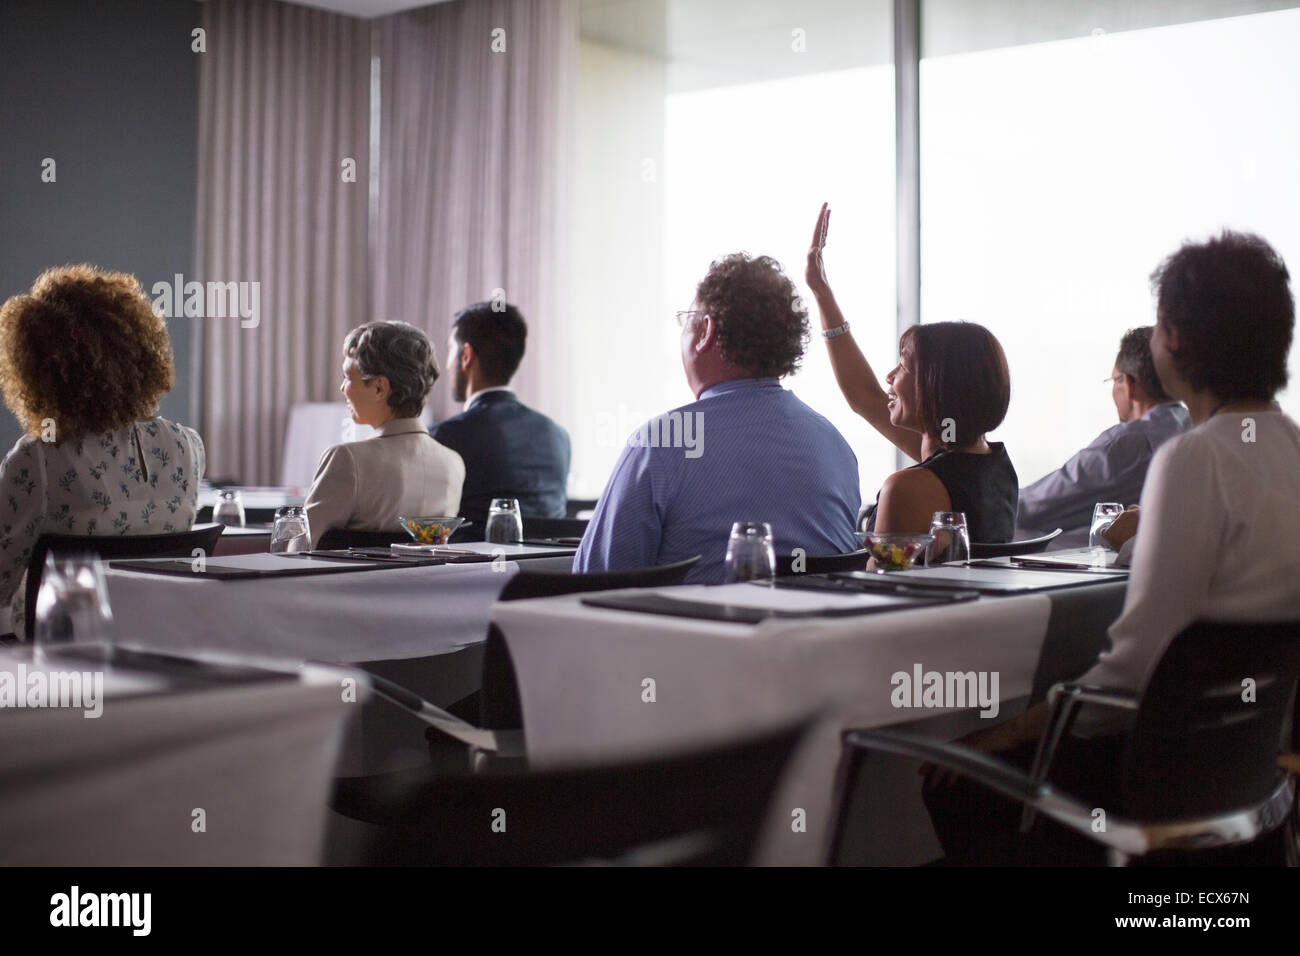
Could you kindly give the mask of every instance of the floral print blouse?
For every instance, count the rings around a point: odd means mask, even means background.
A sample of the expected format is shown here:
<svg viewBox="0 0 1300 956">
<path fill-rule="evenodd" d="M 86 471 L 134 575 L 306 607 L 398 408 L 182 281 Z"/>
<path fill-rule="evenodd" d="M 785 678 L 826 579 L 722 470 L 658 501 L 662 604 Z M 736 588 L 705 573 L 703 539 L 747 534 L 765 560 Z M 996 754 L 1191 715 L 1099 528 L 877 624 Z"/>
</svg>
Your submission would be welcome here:
<svg viewBox="0 0 1300 956">
<path fill-rule="evenodd" d="M 190 529 L 197 511 L 199 483 L 206 465 L 204 444 L 195 430 L 157 416 L 108 433 L 63 441 L 45 442 L 38 436 L 24 435 L 0 463 L 0 607 L 10 611 L 9 627 L 0 612 L 0 632 L 22 632 L 25 572 L 32 547 L 41 534 L 116 535 L 176 532 Z"/>
</svg>

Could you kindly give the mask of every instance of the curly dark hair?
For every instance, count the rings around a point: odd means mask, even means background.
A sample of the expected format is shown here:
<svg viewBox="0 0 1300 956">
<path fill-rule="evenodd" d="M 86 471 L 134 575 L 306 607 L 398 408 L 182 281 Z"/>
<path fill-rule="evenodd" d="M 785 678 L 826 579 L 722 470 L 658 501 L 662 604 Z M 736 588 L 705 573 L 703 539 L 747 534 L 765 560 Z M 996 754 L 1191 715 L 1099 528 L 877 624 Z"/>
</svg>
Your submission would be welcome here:
<svg viewBox="0 0 1300 956">
<path fill-rule="evenodd" d="M 720 351 L 726 360 L 758 377 L 784 377 L 797 371 L 809 338 L 808 312 L 790 279 L 785 275 L 779 262 L 768 256 L 751 257 L 742 251 L 714 261 L 696 289 L 696 306 L 715 321 Z"/>
<path fill-rule="evenodd" d="M 40 434 L 44 419 L 53 420 L 59 441 L 110 431 L 155 414 L 160 398 L 172 388 L 174 380 L 173 358 L 166 326 L 135 277 L 85 264 L 49 268 L 38 277 L 28 294 L 12 296 L 0 309 L 0 387 L 6 404 L 28 434 Z"/>
<path fill-rule="evenodd" d="M 1171 357 L 1179 374 L 1194 391 L 1208 390 L 1224 401 L 1247 399 L 1270 400 L 1288 381 L 1287 358 L 1292 343 L 1295 313 L 1287 267 L 1274 249 L 1259 236 L 1226 230 L 1204 243 L 1186 243 L 1154 269 L 1150 279 L 1157 298 L 1158 319 L 1178 332 L 1179 348 Z"/>
</svg>

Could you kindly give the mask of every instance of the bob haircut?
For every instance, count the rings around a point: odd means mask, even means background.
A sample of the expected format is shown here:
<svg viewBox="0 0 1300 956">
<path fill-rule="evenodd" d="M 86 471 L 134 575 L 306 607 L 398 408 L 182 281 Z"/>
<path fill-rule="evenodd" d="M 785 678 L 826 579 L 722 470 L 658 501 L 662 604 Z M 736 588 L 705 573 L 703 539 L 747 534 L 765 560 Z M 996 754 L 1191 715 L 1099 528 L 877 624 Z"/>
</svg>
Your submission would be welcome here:
<svg viewBox="0 0 1300 956">
<path fill-rule="evenodd" d="M 156 414 L 160 398 L 174 386 L 174 365 L 166 326 L 135 277 L 84 264 L 49 268 L 38 277 L 28 294 L 11 297 L 0 309 L 0 387 L 7 405 L 29 435 L 41 434 L 46 421 L 52 422 L 59 441 L 108 432 Z"/>
<path fill-rule="evenodd" d="M 1001 424 L 1008 409 L 1010 396 L 1010 375 L 1005 353 L 996 337 L 983 326 L 965 321 L 920 324 L 908 328 L 900 338 L 900 352 L 910 347 L 917 386 L 919 413 L 924 432 L 948 449 L 968 444 Z M 942 441 L 945 433 L 953 436 L 950 441 Z"/>
</svg>

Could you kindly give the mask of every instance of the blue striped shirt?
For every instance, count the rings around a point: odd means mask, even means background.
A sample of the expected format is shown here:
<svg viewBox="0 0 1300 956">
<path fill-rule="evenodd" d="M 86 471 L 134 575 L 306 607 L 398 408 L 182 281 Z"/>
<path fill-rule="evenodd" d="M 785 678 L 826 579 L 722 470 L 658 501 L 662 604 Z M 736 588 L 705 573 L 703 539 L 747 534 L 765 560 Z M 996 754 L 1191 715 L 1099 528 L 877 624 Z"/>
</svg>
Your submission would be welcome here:
<svg viewBox="0 0 1300 956">
<path fill-rule="evenodd" d="M 811 555 L 849 552 L 857 548 L 854 526 L 860 502 L 857 458 L 833 425 L 772 378 L 729 380 L 704 390 L 698 401 L 650 420 L 633 434 L 615 467 L 574 559 L 574 572 L 631 569 L 675 562 L 698 554 L 702 557 L 685 579 L 690 583 L 720 583 L 724 577 L 726 547 L 734 521 L 765 521 L 771 524 L 777 556 L 791 554 L 796 546 Z"/>
</svg>

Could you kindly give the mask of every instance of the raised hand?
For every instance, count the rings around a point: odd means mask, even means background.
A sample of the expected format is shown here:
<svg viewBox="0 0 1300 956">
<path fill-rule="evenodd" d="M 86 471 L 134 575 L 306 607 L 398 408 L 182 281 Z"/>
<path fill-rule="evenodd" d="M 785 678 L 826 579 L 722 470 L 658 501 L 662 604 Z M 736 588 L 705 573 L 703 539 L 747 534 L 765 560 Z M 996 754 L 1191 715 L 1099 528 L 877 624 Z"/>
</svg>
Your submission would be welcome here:
<svg viewBox="0 0 1300 956">
<path fill-rule="evenodd" d="M 830 212 L 828 204 L 823 202 L 816 224 L 807 259 L 806 282 L 815 296 L 831 292 L 826 274 L 822 253 L 827 240 Z"/>
</svg>

